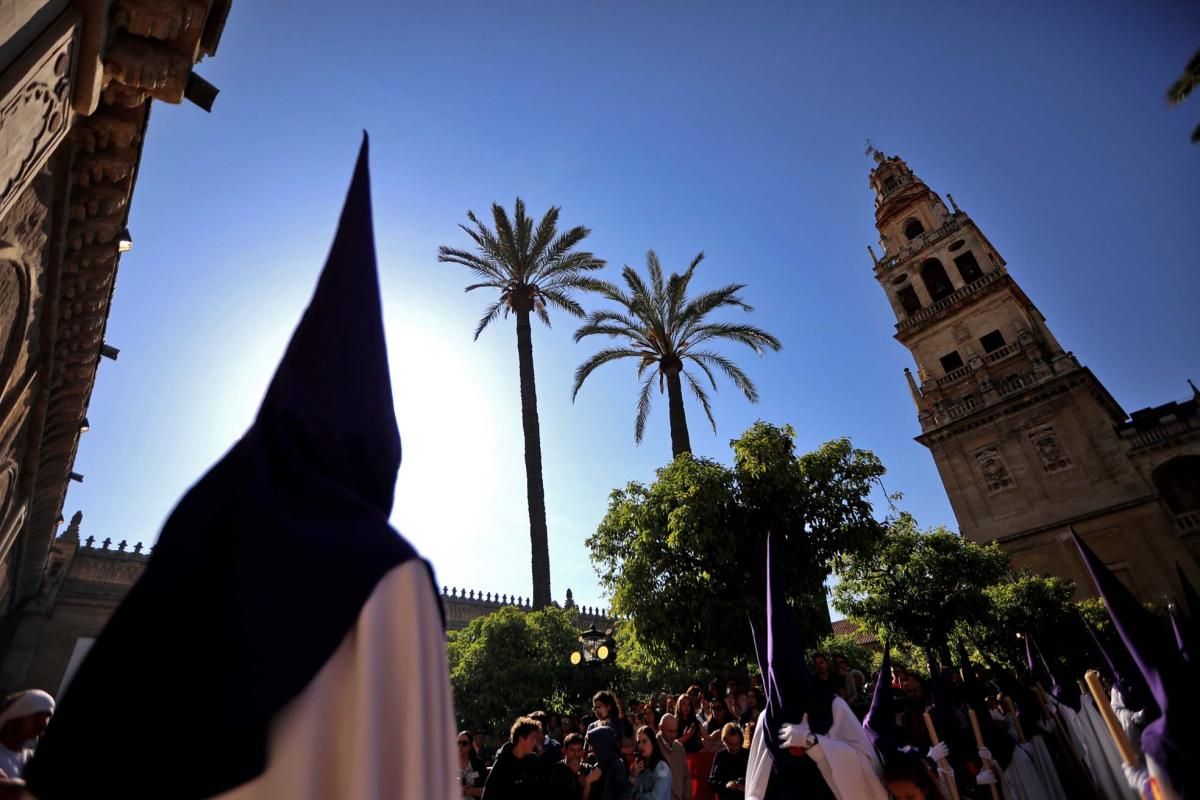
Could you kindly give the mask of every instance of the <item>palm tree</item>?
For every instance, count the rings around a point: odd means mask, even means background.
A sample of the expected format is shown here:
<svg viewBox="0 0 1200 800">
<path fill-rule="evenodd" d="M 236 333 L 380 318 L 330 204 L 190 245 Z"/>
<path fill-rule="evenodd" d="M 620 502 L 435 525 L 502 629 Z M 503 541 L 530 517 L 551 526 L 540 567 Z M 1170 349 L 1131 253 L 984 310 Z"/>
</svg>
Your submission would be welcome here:
<svg viewBox="0 0 1200 800">
<path fill-rule="evenodd" d="M 1173 106 L 1182 103 L 1200 83 L 1200 51 L 1196 51 L 1185 68 L 1183 73 L 1172 85 L 1168 91 L 1168 103 Z M 1200 144 L 1200 126 L 1196 126 L 1191 136 L 1191 142 Z"/>
<path fill-rule="evenodd" d="M 481 281 L 467 286 L 466 291 L 484 288 L 499 290 L 499 299 L 487 308 L 474 331 L 475 340 L 497 316 L 513 314 L 516 319 L 518 359 L 532 558 L 533 606 L 538 609 L 551 603 L 549 556 L 540 439 L 532 349 L 531 316 L 535 314 L 549 327 L 548 307 L 554 307 L 577 317 L 585 316 L 582 307 L 572 298 L 573 291 L 590 288 L 597 282 L 586 275 L 606 264 L 591 253 L 573 249 L 591 233 L 587 227 L 578 226 L 561 233 L 556 229 L 560 208 L 551 206 L 534 230 L 533 219 L 526 215 L 524 202 L 517 197 L 512 221 L 500 204 L 492 204 L 494 229 L 489 229 L 469 210 L 467 215 L 471 225 L 459 224 L 476 245 L 476 252 L 441 245 L 437 261 L 460 264 L 471 270 Z"/>
<path fill-rule="evenodd" d="M 707 393 L 697 375 L 685 368 L 688 362 L 698 367 L 713 389 L 717 389 L 714 370 L 724 373 L 751 402 L 758 402 L 758 392 L 746 374 L 731 360 L 707 348 L 720 339 L 741 343 L 761 354 L 766 347 L 778 351 L 782 344 L 772 335 L 753 325 L 708 321 L 708 314 L 727 306 L 749 312 L 753 309 L 738 296 L 745 284 L 734 284 L 688 299 L 689 284 L 704 255 L 699 253 L 682 275 L 673 272 L 665 281 L 658 257 L 652 249 L 647 254 L 649 284 L 632 268 L 626 265 L 622 273 L 628 292 L 609 282 L 597 281 L 596 291 L 622 307 L 618 310 L 594 311 L 574 335 L 577 342 L 588 336 L 599 334 L 628 341 L 628 345 L 602 349 L 576 369 L 572 400 L 577 395 L 588 376 L 603 364 L 625 358 L 638 360 L 637 377 L 642 380 L 635 426 L 635 441 L 641 443 L 651 404 L 651 393 L 656 377 L 660 394 L 665 387 L 668 398 L 673 456 L 691 452 L 681 384 L 686 381 L 705 412 L 715 433 L 716 427 Z"/>
</svg>

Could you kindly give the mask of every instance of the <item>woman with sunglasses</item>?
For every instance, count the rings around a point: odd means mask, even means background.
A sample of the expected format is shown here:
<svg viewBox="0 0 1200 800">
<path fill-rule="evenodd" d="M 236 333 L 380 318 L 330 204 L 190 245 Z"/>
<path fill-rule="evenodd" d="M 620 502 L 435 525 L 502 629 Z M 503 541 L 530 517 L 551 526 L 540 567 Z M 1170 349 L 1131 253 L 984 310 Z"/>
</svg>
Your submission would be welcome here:
<svg viewBox="0 0 1200 800">
<path fill-rule="evenodd" d="M 487 775 L 486 766 L 474 747 L 472 734 L 468 731 L 461 731 L 457 737 L 457 745 L 459 773 L 459 783 L 462 788 L 462 800 L 469 800 L 483 797 L 483 788 Z"/>
</svg>

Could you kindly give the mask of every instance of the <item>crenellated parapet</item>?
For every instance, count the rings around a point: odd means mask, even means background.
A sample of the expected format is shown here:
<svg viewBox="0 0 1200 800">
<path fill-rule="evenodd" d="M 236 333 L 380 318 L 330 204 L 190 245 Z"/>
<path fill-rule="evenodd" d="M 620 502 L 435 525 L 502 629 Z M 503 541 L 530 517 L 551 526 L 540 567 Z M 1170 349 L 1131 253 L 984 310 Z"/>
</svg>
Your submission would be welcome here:
<svg viewBox="0 0 1200 800">
<path fill-rule="evenodd" d="M 512 606 L 525 611 L 533 611 L 532 600 L 526 596 L 518 596 L 473 589 L 443 586 L 441 597 L 446 613 L 446 622 L 449 629 L 463 628 L 472 620 L 508 606 Z M 589 606 L 578 606 L 573 602 L 572 592 L 568 590 L 565 604 L 561 606 L 557 603 L 552 604 L 573 612 L 581 628 L 594 623 L 597 628 L 605 629 L 613 626 L 607 609 Z"/>
</svg>

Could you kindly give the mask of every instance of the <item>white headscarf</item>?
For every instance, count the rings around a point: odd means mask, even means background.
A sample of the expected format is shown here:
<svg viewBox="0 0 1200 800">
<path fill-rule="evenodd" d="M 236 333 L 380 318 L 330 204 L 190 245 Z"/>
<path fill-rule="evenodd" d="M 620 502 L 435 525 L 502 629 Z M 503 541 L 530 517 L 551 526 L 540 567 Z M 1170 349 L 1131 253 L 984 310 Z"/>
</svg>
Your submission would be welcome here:
<svg viewBox="0 0 1200 800">
<path fill-rule="evenodd" d="M 51 695 L 43 691 L 34 689 L 19 693 L 0 712 L 0 730 L 4 727 L 8 722 L 41 713 L 53 713 L 55 709 L 55 701 Z"/>
</svg>

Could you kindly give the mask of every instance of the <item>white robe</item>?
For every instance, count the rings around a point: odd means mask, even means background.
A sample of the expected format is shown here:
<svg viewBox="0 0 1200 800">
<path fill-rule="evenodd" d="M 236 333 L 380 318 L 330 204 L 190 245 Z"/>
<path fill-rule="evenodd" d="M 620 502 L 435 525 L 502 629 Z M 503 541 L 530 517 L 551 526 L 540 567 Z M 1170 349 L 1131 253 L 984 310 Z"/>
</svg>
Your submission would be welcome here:
<svg viewBox="0 0 1200 800">
<path fill-rule="evenodd" d="M 1123 770 L 1119 751 L 1091 696 L 1084 694 L 1078 719 L 1083 733 L 1088 738 L 1088 748 L 1093 757 L 1094 766 L 1093 771 L 1102 773 L 1097 777 L 1097 785 L 1106 800 L 1126 800 L 1137 797 L 1137 793 L 1129 786 Z"/>
<path fill-rule="evenodd" d="M 384 575 L 363 607 L 354 626 L 305 690 L 281 711 L 272 727 L 267 768 L 258 778 L 217 797 L 224 800 L 458 800 L 462 793 L 457 781 L 457 755 L 453 750 L 456 734 L 439 601 L 424 563 L 414 558 Z"/>
<path fill-rule="evenodd" d="M 879 777 L 880 768 L 873 746 L 867 737 L 861 723 L 841 697 L 834 697 L 832 709 L 833 722 L 828 733 L 818 735 L 818 744 L 807 753 L 817 764 L 822 776 L 837 800 L 888 800 L 888 794 Z M 756 726 L 751 744 L 746 785 L 746 800 L 763 800 L 767 789 L 773 763 L 763 735 L 779 735 L 778 731 L 765 731 L 765 724 Z"/>
<path fill-rule="evenodd" d="M 1014 747 L 1013 755 L 1008 767 L 1001 772 L 1001 789 L 1006 800 L 1065 800 L 1061 785 L 1055 777 L 1058 795 L 1053 794 L 1053 789 L 1046 786 L 1031 756 L 1022 746 Z M 994 766 L 999 772 L 999 764 Z"/>
</svg>

